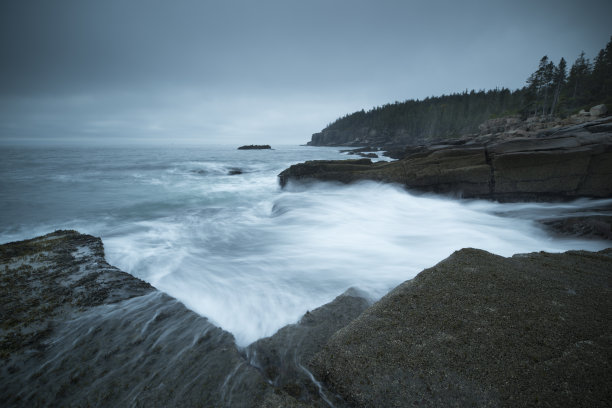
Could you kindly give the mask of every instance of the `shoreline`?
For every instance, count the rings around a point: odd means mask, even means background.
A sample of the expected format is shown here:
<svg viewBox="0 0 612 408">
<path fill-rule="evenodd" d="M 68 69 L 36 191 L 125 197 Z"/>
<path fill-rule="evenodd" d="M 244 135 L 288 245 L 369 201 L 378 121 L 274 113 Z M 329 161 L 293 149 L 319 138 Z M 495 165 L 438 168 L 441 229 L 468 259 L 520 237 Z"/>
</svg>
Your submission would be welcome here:
<svg viewBox="0 0 612 408">
<path fill-rule="evenodd" d="M 314 180 L 348 183 L 365 180 L 399 184 L 409 190 L 469 198 L 480 198 L 504 202 L 531 201 L 566 201 L 578 198 L 612 198 L 612 128 L 612 115 L 604 118 L 564 127 L 544 128 L 533 134 L 518 133 L 513 130 L 449 140 L 437 140 L 424 145 L 406 147 L 402 155 L 396 152 L 398 160 L 391 162 L 374 162 L 367 158 L 347 160 L 315 160 L 293 165 L 278 175 L 281 188 L 290 182 L 306 182 Z"/>
<path fill-rule="evenodd" d="M 367 376 L 374 382 L 364 389 L 361 385 L 368 370 L 362 367 L 349 376 L 343 375 L 355 365 L 370 361 L 375 372 L 387 370 L 386 353 L 380 354 L 371 342 L 387 330 L 392 338 L 398 327 L 414 329 L 414 323 L 407 324 L 395 313 L 384 318 L 377 335 L 361 328 L 371 326 L 367 319 L 387 307 L 414 310 L 413 296 L 398 295 L 398 291 L 411 291 L 436 270 L 446 270 L 461 280 L 479 271 L 479 287 L 471 277 L 469 291 L 486 299 L 487 305 L 476 302 L 474 307 L 501 308 L 494 301 L 496 290 L 507 291 L 508 285 L 491 279 L 486 269 L 515 268 L 537 272 L 547 283 L 558 266 L 582 269 L 595 262 L 588 276 L 610 282 L 612 275 L 612 248 L 600 252 L 570 251 L 562 254 L 532 253 L 505 258 L 479 250 L 463 249 L 400 285 L 373 305 L 357 292 L 351 291 L 305 315 L 295 324 L 286 326 L 270 337 L 259 340 L 243 349 L 237 347 L 232 336 L 186 308 L 178 301 L 105 262 L 101 239 L 69 231 L 58 231 L 42 237 L 1 245 L 4 292 L 4 310 L 27 314 L 4 323 L 2 334 L 3 358 L 11 362 L 2 369 L 3 387 L 1 392 L 13 406 L 25 406 L 30 403 L 81 404 L 107 399 L 119 403 L 125 394 L 112 395 L 109 387 L 119 376 L 138 390 L 138 398 L 157 407 L 178 399 L 186 406 L 194 406 L 194 396 L 215 405 L 238 406 L 327 406 L 327 400 L 340 408 L 347 403 L 368 406 L 381 397 L 378 390 L 387 383 L 386 377 Z M 403 389 L 413 389 L 413 395 L 428 395 L 431 403 L 457 401 L 488 401 L 504 407 L 503 401 L 473 383 L 468 387 L 448 378 L 441 383 L 432 378 L 426 381 L 430 390 L 424 394 L 421 385 L 405 386 L 413 382 L 403 375 L 398 377 Z M 146 366 L 175 371 L 176 378 L 168 383 L 180 389 L 181 370 L 215 371 L 206 375 L 206 382 L 179 392 L 166 389 L 147 390 L 141 378 L 152 384 L 168 378 L 142 376 Z M 447 275 L 422 293 L 437 303 L 446 298 L 454 286 Z M 595 306 L 612 300 L 609 287 L 587 283 Z M 610 336 L 608 308 L 602 307 L 604 315 L 582 322 L 588 326 L 594 324 Z M 553 296 L 582 295 L 576 285 L 586 284 L 573 271 L 572 285 Z M 437 332 L 450 330 L 446 323 L 430 325 L 427 318 L 422 330 L 433 330 L 432 340 L 440 341 Z M 344 344 L 350 344 L 367 354 L 357 360 L 340 358 L 343 353 L 350 353 Z M 20 293 L 31 293 L 29 298 L 21 298 L 5 285 L 9 276 L 13 285 L 21 285 Z M 528 310 L 547 295 L 543 292 L 533 299 L 523 299 Z M 61 363 L 50 370 L 39 370 L 57 358 L 50 353 L 58 353 Z M 597 339 L 598 358 L 609 354 L 604 343 Z M 90 374 L 75 362 L 77 357 L 93 365 Z M 393 391 L 387 401 L 390 405 L 394 398 L 407 399 L 405 392 Z M 436 314 L 452 321 L 454 307 Z M 479 358 L 480 370 L 498 362 Z M 589 358 L 588 364 L 605 373 L 606 368 Z M 411 339 L 398 359 L 415 346 Z M 33 376 L 41 379 L 36 387 L 26 381 Z M 528 330 L 510 326 L 489 330 Z M 493 310 L 488 310 L 490 322 L 498 321 Z M 464 391 L 446 392 L 451 385 Z M 549 321 L 546 316 L 534 316 L 540 322 Z M 191 357 L 176 360 L 175 353 Z M 139 359 L 130 359 L 129 355 L 140 355 Z M 167 369 L 165 361 L 175 361 Z M 554 379 L 548 378 L 549 386 L 554 385 Z M 386 306 L 392 297 L 394 306 Z"/>
</svg>

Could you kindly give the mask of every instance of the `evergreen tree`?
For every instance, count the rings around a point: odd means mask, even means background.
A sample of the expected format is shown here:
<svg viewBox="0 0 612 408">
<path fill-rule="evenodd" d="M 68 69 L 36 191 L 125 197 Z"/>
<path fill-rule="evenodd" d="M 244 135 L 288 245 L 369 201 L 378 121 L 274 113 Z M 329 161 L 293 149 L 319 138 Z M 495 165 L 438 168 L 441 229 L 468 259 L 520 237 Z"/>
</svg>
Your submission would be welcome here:
<svg viewBox="0 0 612 408">
<path fill-rule="evenodd" d="M 612 74 L 612 37 L 605 49 L 601 49 L 594 61 L 590 80 L 591 86 L 590 85 L 591 98 L 606 102 L 611 100 Z"/>
<path fill-rule="evenodd" d="M 548 104 L 549 92 L 553 82 L 554 72 L 555 67 L 553 63 L 549 61 L 548 56 L 545 56 L 541 58 L 537 71 L 530 75 L 527 81 L 528 84 L 529 94 L 533 104 L 533 112 L 536 116 L 541 109 L 542 115 L 546 114 Z"/>
<path fill-rule="evenodd" d="M 574 107 L 581 106 L 584 102 L 586 94 L 587 80 L 591 72 L 591 65 L 589 59 L 585 58 L 585 54 L 583 50 L 580 55 L 571 67 L 568 79 L 568 84 L 571 94 L 571 98 L 573 102 L 572 106 Z"/>
<path fill-rule="evenodd" d="M 560 98 L 561 90 L 565 84 L 566 80 L 567 72 L 566 62 L 563 57 L 559 62 L 558 66 L 554 67 L 553 78 L 553 82 L 552 84 L 554 91 L 553 99 L 551 104 L 550 115 L 553 115 L 558 104 Z"/>
</svg>

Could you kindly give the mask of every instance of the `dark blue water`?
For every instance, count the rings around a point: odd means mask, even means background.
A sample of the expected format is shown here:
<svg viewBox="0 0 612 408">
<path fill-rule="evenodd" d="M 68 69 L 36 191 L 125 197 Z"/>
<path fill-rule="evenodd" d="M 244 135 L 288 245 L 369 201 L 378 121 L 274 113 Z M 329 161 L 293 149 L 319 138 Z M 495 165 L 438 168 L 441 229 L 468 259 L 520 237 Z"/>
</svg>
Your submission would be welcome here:
<svg viewBox="0 0 612 408">
<path fill-rule="evenodd" d="M 280 146 L 274 150 L 240 151 L 228 146 L 161 146 L 123 148 L 0 148 L 0 243 L 37 236 L 58 229 L 72 229 L 102 237 L 109 263 L 148 281 L 235 335 L 239 344 L 245 345 L 299 319 L 303 313 L 331 300 L 350 286 L 358 287 L 377 299 L 393 287 L 463 247 L 479 247 L 505 256 L 523 252 L 606 248 L 606 242 L 551 238 L 534 221 L 539 218 L 567 213 L 603 204 L 586 200 L 565 204 L 501 204 L 475 200 L 457 201 L 438 197 L 412 195 L 397 186 L 369 183 L 346 186 L 323 183 L 279 189 L 276 175 L 291 164 L 307 160 L 346 158 L 335 148 Z M 241 174 L 228 174 L 239 169 Z"/>
</svg>

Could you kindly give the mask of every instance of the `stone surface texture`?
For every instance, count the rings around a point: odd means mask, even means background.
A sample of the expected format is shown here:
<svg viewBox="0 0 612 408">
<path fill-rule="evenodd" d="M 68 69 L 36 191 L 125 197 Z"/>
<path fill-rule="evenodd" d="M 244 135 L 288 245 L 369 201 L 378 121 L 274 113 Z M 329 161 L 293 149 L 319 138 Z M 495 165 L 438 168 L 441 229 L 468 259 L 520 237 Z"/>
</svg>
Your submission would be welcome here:
<svg viewBox="0 0 612 408">
<path fill-rule="evenodd" d="M 480 406 L 503 407 L 529 406 L 606 407 L 612 400 L 612 280 L 612 249 L 596 253 L 575 251 L 562 254 L 536 253 L 505 258 L 475 249 L 463 249 L 395 289 L 334 335 L 312 362 L 313 372 L 352 405 L 360 407 L 449 406 Z"/>
</svg>

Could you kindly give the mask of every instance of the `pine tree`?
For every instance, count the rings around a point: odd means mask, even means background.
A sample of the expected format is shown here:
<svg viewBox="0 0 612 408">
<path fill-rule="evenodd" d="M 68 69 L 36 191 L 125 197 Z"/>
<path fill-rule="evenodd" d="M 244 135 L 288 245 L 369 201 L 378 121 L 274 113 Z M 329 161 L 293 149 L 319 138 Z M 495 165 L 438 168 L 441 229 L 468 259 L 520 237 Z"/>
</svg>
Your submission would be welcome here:
<svg viewBox="0 0 612 408">
<path fill-rule="evenodd" d="M 541 110 L 543 117 L 546 113 L 548 102 L 549 91 L 552 85 L 554 74 L 554 63 L 550 62 L 547 55 L 541 58 L 537 71 L 530 75 L 527 81 L 529 94 L 533 102 L 533 112 L 535 116 Z"/>
<path fill-rule="evenodd" d="M 585 58 L 585 54 L 583 50 L 580 55 L 571 67 L 568 79 L 568 86 L 570 87 L 572 103 L 573 107 L 581 106 L 585 102 L 587 80 L 591 72 L 591 65 L 589 59 Z"/>
<path fill-rule="evenodd" d="M 590 81 L 590 85 L 591 98 L 600 102 L 610 102 L 612 90 L 612 37 L 606 48 L 601 49 L 594 61 Z"/>
<path fill-rule="evenodd" d="M 554 91 L 553 99 L 551 104 L 550 115 L 553 115 L 559 101 L 561 90 L 565 84 L 567 75 L 566 68 L 566 62 L 563 57 L 559 62 L 558 66 L 554 67 L 553 80 L 553 84 L 552 84 Z"/>
</svg>

